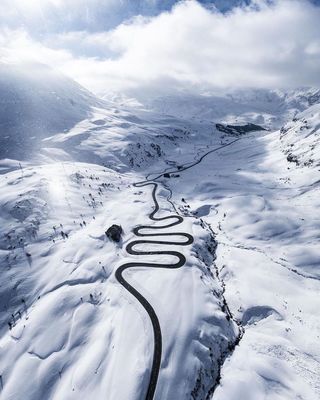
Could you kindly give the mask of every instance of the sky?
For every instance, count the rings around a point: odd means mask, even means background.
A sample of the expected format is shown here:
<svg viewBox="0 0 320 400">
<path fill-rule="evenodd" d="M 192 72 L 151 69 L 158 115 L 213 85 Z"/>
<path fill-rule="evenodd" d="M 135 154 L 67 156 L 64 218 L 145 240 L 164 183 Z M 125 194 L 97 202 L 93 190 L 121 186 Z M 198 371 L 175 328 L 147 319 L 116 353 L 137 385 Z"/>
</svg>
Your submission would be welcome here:
<svg viewBox="0 0 320 400">
<path fill-rule="evenodd" d="M 42 62 L 67 74 L 92 91 L 100 94 L 115 92 L 131 93 L 144 92 L 164 93 L 179 90 L 199 92 L 245 87 L 281 88 L 307 86 L 320 86 L 320 0 L 185 0 L 181 1 L 163 0 L 1 0 L 0 17 L 0 61 L 14 63 Z"/>
</svg>

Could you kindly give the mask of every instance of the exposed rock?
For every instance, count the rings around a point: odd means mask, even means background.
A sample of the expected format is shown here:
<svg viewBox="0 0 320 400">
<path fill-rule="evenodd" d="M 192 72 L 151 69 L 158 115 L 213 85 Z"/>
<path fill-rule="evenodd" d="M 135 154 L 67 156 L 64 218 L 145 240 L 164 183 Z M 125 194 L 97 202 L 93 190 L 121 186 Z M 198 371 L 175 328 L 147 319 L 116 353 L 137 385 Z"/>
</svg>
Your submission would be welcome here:
<svg viewBox="0 0 320 400">
<path fill-rule="evenodd" d="M 120 242 L 121 238 L 121 235 L 123 231 L 121 226 L 119 225 L 114 224 L 110 227 L 109 227 L 105 233 L 107 237 L 111 240 L 115 242 Z"/>
<path fill-rule="evenodd" d="M 297 156 L 296 156 L 291 153 L 290 152 L 287 156 L 287 161 L 289 162 L 293 162 L 297 164 L 297 165 L 299 164 Z"/>
<path fill-rule="evenodd" d="M 218 130 L 225 133 L 236 135 L 241 135 L 250 132 L 258 131 L 262 131 L 266 130 L 266 129 L 258 125 L 251 123 L 246 124 L 242 125 L 237 125 L 221 124 L 217 123 L 216 126 L 217 130 Z"/>
</svg>

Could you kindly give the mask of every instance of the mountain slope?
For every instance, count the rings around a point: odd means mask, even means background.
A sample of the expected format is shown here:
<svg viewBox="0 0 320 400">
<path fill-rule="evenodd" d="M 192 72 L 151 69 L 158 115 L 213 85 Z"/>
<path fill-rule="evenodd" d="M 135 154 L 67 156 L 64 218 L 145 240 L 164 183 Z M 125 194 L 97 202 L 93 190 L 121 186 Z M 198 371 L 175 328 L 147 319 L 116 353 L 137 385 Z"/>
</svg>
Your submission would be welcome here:
<svg viewBox="0 0 320 400">
<path fill-rule="evenodd" d="M 0 120 L 0 157 L 24 159 L 38 150 L 40 140 L 54 133 L 67 131 L 78 122 L 88 117 L 93 106 L 104 104 L 75 82 L 41 64 L 15 65 L 0 63 L 0 91 L 1 97 Z"/>
<path fill-rule="evenodd" d="M 154 399 L 231 400 L 239 399 L 316 400 L 319 396 L 319 316 L 319 256 L 318 251 L 319 221 L 319 179 L 318 126 L 320 122 L 316 90 L 278 91 L 244 91 L 218 96 L 152 99 L 145 107 L 131 102 L 101 101 L 72 82 L 46 70 L 47 81 L 13 70 L 10 91 L 7 86 L 2 100 L 10 112 L 1 116 L 0 123 L 12 130 L 9 140 L 1 129 L 5 158 L 16 156 L 21 165 L 2 160 L 3 169 L 0 178 L 0 360 L 0 397 L 5 400 L 80 399 L 140 400 L 146 398 L 154 352 L 153 328 L 148 314 L 137 299 L 117 278 L 116 270 L 125 263 L 138 263 L 124 272 L 124 277 L 152 306 L 159 320 L 162 336 L 161 362 Z M 215 124 L 228 123 L 235 126 L 251 122 L 269 129 L 236 135 L 218 130 Z M 29 154 L 30 130 L 39 128 L 37 154 Z M 115 243 L 106 234 L 107 229 L 115 224 L 122 227 L 121 240 Z M 157 209 L 153 199 L 151 182 L 157 182 L 156 199 L 160 206 L 155 217 L 167 217 L 163 221 L 150 220 L 150 213 Z M 187 246 L 182 243 L 182 232 L 192 236 L 194 241 Z M 132 247 L 138 254 L 128 254 L 127 246 L 138 240 L 148 240 Z M 141 262 L 169 266 L 165 268 L 141 266 Z M 165 224 L 178 218 L 181 223 L 162 229 Z M 186 263 L 174 269 L 178 255 Z M 158 243 L 149 243 L 156 231 Z M 292 163 L 288 151 L 299 160 Z M 26 107 L 33 96 L 31 111 Z"/>
<path fill-rule="evenodd" d="M 288 160 L 299 165 L 319 167 L 320 153 L 319 154 L 320 136 L 320 104 L 315 104 L 301 113 L 297 114 L 293 120 L 289 122 L 281 129 L 280 136 L 283 147 Z"/>
</svg>

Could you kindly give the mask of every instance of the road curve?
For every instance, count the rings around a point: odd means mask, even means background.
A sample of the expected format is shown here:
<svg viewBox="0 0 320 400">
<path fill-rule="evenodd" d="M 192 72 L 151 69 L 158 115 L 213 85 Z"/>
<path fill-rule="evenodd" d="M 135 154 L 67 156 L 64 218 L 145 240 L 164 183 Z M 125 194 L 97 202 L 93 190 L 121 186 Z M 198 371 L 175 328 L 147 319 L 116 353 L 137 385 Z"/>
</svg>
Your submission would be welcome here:
<svg viewBox="0 0 320 400">
<path fill-rule="evenodd" d="M 193 236 L 184 232 L 158 232 L 161 230 L 181 224 L 185 220 L 181 216 L 176 214 L 163 217 L 155 217 L 160 208 L 156 197 L 156 193 L 158 185 L 155 181 L 161 177 L 166 173 L 180 173 L 198 164 L 209 154 L 219 150 L 232 144 L 240 139 L 236 139 L 226 144 L 207 152 L 194 162 L 181 166 L 177 169 L 160 173 L 152 179 L 148 178 L 151 174 L 147 176 L 145 181 L 134 183 L 135 187 L 153 186 L 152 197 L 154 204 L 154 209 L 149 215 L 150 219 L 155 222 L 168 221 L 166 225 L 141 225 L 136 227 L 133 231 L 136 236 L 144 238 L 132 241 L 126 246 L 126 251 L 132 255 L 170 255 L 178 260 L 174 263 L 163 263 L 133 262 L 125 263 L 116 269 L 115 276 L 119 283 L 136 298 L 148 314 L 152 324 L 154 339 L 154 350 L 149 382 L 146 394 L 144 400 L 153 400 L 156 389 L 160 368 L 162 352 L 162 335 L 159 320 L 154 309 L 144 296 L 139 292 L 127 281 L 123 275 L 124 271 L 130 268 L 142 267 L 151 268 L 157 268 L 176 269 L 182 267 L 186 261 L 185 255 L 177 251 L 158 250 L 146 251 L 135 249 L 136 246 L 149 244 L 154 245 L 173 245 L 186 246 L 192 244 L 194 240 Z M 172 236 L 176 237 L 178 236 L 186 238 L 184 242 L 176 241 L 143 239 L 146 238 L 158 238 L 163 236 L 168 237 Z M 169 197 L 166 199 L 174 206 L 170 200 L 172 192 L 169 188 Z M 155 233 L 142 233 L 146 229 L 149 231 L 154 229 Z"/>
<path fill-rule="evenodd" d="M 171 263 L 162 263 L 136 262 L 125 263 L 118 268 L 115 273 L 116 278 L 120 284 L 126 288 L 140 303 L 144 308 L 148 314 L 152 323 L 154 338 L 154 349 L 150 377 L 147 392 L 144 398 L 146 400 L 153 400 L 156 388 L 160 368 L 162 352 L 162 335 L 159 320 L 151 304 L 124 278 L 123 273 L 126 269 L 138 267 L 175 269 L 181 267 L 185 264 L 186 260 L 184 255 L 177 251 L 158 250 L 146 251 L 135 249 L 136 246 L 149 244 L 154 245 L 178 245 L 183 246 L 190 245 L 193 241 L 192 235 L 184 232 L 157 232 L 160 230 L 181 224 L 183 217 L 176 215 L 171 215 L 163 217 L 156 217 L 155 215 L 159 209 L 159 205 L 156 197 L 157 183 L 148 183 L 136 184 L 137 187 L 148 186 L 153 186 L 152 195 L 154 205 L 154 209 L 149 215 L 150 220 L 158 222 L 163 221 L 168 221 L 168 223 L 160 226 L 150 225 L 143 225 L 136 227 L 133 231 L 136 236 L 144 238 L 130 242 L 126 247 L 126 251 L 132 255 L 169 255 L 175 257 L 178 261 Z M 157 240 L 159 239 L 150 240 L 145 238 L 153 237 L 157 238 L 174 236 L 175 237 L 179 236 L 185 238 L 184 242 L 180 241 Z M 155 231 L 155 233 L 143 233 L 145 229 Z"/>
</svg>

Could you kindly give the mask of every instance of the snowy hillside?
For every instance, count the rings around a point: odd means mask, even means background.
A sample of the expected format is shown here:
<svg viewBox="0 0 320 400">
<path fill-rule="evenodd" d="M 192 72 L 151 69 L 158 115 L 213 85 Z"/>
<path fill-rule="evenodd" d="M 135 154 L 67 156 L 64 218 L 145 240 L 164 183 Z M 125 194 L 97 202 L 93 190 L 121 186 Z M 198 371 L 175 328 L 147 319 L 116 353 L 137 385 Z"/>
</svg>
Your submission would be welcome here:
<svg viewBox="0 0 320 400">
<path fill-rule="evenodd" d="M 169 96 L 143 99 L 149 108 L 160 112 L 166 114 L 174 115 L 185 119 L 194 118 L 205 120 L 215 120 L 219 122 L 234 123 L 248 122 L 257 123 L 269 129 L 276 129 L 286 122 L 298 112 L 300 112 L 312 105 L 320 102 L 320 90 L 304 88 L 298 90 L 290 91 L 255 89 L 257 90 L 236 90 L 213 95 L 207 94 L 202 96 L 185 93 Z"/>
<path fill-rule="evenodd" d="M 294 119 L 281 128 L 280 135 L 283 146 L 288 160 L 299 165 L 319 167 L 320 153 L 319 154 L 320 138 L 320 104 L 315 104 L 303 112 L 296 115 Z"/>
<path fill-rule="evenodd" d="M 318 91 L 314 89 L 291 91 L 241 91 L 215 96 L 174 96 L 151 99 L 143 104 L 131 101 L 101 100 L 70 80 L 44 67 L 36 74 L 3 65 L 0 80 L 2 107 L 0 111 L 1 170 L 0 181 L 0 400 L 81 399 L 154 400 L 257 400 L 317 400 L 320 395 L 319 306 L 320 273 L 319 240 L 319 133 L 320 115 Z M 236 135 L 217 129 L 217 124 L 245 125 L 251 122 L 262 129 Z M 119 242 L 106 232 L 115 224 L 120 236 Z"/>
<path fill-rule="evenodd" d="M 67 131 L 77 123 L 90 115 L 91 107 L 101 105 L 102 101 L 97 99 L 86 90 L 76 83 L 42 64 L 12 64 L 0 63 L 0 91 L 1 95 L 0 122 L 1 135 L 0 140 L 0 157 L 24 159 L 37 151 L 40 145 L 40 140 L 54 133 Z"/>
</svg>

